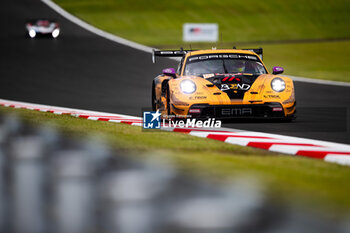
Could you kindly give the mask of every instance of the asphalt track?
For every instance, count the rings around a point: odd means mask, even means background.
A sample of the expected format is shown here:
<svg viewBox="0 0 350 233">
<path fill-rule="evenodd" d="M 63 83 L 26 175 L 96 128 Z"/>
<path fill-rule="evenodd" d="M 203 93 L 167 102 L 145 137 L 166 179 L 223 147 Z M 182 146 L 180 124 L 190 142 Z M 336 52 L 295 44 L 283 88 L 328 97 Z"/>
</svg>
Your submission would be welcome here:
<svg viewBox="0 0 350 233">
<path fill-rule="evenodd" d="M 164 68 L 177 66 L 175 61 L 168 59 L 159 59 L 156 65 L 151 63 L 151 54 L 121 45 L 90 33 L 62 17 L 38 0 L 6 0 L 1 2 L 0 15 L 0 98 L 50 105 L 116 113 L 134 115 L 141 115 L 141 109 L 150 106 L 151 81 Z M 238 122 L 224 123 L 225 127 L 255 131 L 278 133 L 295 136 L 345 143 L 350 143 L 350 132 L 349 125 L 350 87 L 333 86 L 299 82 L 295 82 L 298 111 L 298 119 L 292 123 L 270 122 Z M 28 39 L 24 37 L 24 23 L 28 19 L 37 17 L 57 18 L 61 25 L 61 35 L 57 40 L 45 39 Z"/>
</svg>

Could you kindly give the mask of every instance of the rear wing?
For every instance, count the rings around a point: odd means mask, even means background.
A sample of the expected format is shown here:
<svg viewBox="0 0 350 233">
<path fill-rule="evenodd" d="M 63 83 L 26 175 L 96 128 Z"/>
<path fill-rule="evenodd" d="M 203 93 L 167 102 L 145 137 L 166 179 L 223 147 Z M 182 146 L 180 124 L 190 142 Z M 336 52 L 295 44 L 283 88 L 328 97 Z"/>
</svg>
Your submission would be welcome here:
<svg viewBox="0 0 350 233">
<path fill-rule="evenodd" d="M 152 62 L 155 63 L 156 63 L 156 57 L 182 57 L 188 53 L 189 52 L 194 51 L 196 50 L 184 50 L 180 49 L 182 50 L 153 50 L 152 57 Z"/>
<path fill-rule="evenodd" d="M 259 48 L 255 49 L 241 49 L 243 50 L 247 50 L 255 53 L 259 56 L 262 61 L 263 59 L 263 49 L 262 48 Z"/>
<path fill-rule="evenodd" d="M 198 50 L 186 50 L 180 49 L 182 50 L 153 50 L 152 55 L 152 62 L 155 63 L 156 63 L 156 57 L 182 57 L 188 53 L 191 52 L 196 51 Z M 241 50 L 246 50 L 254 52 L 261 58 L 262 61 L 263 57 L 263 50 L 262 48 L 259 48 L 255 49 L 243 49 Z M 232 49 L 236 49 L 235 47 Z"/>
</svg>

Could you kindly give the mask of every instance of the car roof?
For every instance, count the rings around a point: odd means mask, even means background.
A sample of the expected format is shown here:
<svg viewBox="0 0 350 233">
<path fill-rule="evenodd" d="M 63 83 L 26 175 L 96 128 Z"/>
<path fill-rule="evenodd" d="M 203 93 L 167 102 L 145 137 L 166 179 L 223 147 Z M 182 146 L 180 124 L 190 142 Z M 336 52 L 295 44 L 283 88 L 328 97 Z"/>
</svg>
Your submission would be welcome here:
<svg viewBox="0 0 350 233">
<path fill-rule="evenodd" d="M 238 54 L 244 54 L 257 56 L 260 61 L 262 62 L 262 60 L 257 53 L 254 52 L 249 50 L 231 49 L 208 49 L 206 50 L 199 50 L 193 51 L 186 53 L 185 57 L 184 58 L 187 63 L 187 61 L 188 57 L 196 55 L 207 54 L 216 54 L 221 53 L 225 54 L 229 53 Z M 262 63 L 264 66 L 267 72 L 268 72 L 264 63 Z M 183 65 L 181 73 L 182 71 L 183 73 L 184 67 Z"/>
<path fill-rule="evenodd" d="M 209 54 L 227 53 L 236 53 L 243 54 L 256 55 L 257 57 L 257 54 L 253 52 L 248 50 L 230 49 L 210 49 L 206 50 L 202 50 L 192 51 L 186 54 L 186 57 L 194 55 Z"/>
<path fill-rule="evenodd" d="M 49 21 L 51 23 L 55 23 L 58 21 L 56 19 L 44 18 L 34 18 L 36 19 L 31 19 L 26 22 L 28 22 L 37 23 L 35 22 L 42 21 Z"/>
</svg>

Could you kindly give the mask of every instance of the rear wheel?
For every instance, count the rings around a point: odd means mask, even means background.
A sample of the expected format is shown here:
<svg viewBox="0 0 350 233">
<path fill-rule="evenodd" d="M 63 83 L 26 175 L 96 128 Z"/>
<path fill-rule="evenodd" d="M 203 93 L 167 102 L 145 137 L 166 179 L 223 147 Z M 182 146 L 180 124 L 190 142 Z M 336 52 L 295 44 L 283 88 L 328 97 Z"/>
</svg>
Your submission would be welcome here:
<svg viewBox="0 0 350 233">
<path fill-rule="evenodd" d="M 156 83 L 152 82 L 152 111 L 156 111 L 156 101 L 157 103 L 155 92 L 155 84 Z"/>
</svg>

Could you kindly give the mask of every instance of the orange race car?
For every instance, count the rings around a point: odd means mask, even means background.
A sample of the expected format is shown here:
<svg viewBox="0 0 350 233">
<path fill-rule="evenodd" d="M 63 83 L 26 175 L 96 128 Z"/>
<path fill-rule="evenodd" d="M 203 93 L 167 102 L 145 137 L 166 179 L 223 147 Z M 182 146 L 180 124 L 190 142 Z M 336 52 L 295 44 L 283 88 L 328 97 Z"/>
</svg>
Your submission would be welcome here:
<svg viewBox="0 0 350 233">
<path fill-rule="evenodd" d="M 161 112 L 163 118 L 210 118 L 223 119 L 246 118 L 275 118 L 291 120 L 295 118 L 296 106 L 293 81 L 289 78 L 278 75 L 284 72 L 283 67 L 273 67 L 272 74 L 268 72 L 262 60 L 263 49 L 257 49 L 237 50 L 239 49 L 201 50 L 196 51 L 190 50 L 174 50 L 153 51 L 153 62 L 155 62 L 157 56 L 166 57 L 182 57 L 177 69 L 169 68 L 163 70 L 163 74 L 154 78 L 152 85 L 152 110 Z"/>
</svg>

